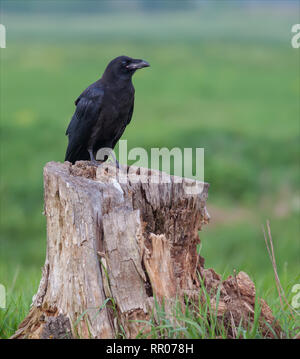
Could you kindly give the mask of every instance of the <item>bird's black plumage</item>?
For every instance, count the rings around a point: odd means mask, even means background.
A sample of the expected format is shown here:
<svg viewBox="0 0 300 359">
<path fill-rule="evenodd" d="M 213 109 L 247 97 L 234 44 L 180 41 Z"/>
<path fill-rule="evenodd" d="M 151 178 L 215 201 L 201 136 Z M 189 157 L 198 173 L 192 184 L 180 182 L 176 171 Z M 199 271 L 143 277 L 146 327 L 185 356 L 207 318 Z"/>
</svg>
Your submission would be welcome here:
<svg viewBox="0 0 300 359">
<path fill-rule="evenodd" d="M 145 61 L 124 56 L 120 56 L 111 61 L 100 79 L 88 87 L 75 101 L 76 109 L 74 114 L 66 131 L 69 141 L 65 157 L 65 160 L 74 163 L 79 160 L 90 160 L 95 162 L 96 153 L 99 149 L 104 147 L 113 149 L 122 135 L 126 127 L 131 120 L 134 104 L 134 88 L 132 82 L 132 76 L 137 69 L 149 66 L 149 64 Z"/>
</svg>

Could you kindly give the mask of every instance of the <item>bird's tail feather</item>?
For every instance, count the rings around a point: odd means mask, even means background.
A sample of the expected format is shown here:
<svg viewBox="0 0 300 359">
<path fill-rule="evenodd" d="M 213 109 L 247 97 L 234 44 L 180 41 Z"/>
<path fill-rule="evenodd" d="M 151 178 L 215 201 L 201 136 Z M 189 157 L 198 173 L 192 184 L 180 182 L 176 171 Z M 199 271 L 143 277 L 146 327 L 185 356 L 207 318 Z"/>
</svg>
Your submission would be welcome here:
<svg viewBox="0 0 300 359">
<path fill-rule="evenodd" d="M 69 148 L 68 146 L 65 157 L 65 161 L 68 161 L 72 163 L 73 165 L 76 161 L 83 160 L 90 160 L 90 156 L 88 151 L 80 146 L 79 146 L 75 148 Z"/>
</svg>

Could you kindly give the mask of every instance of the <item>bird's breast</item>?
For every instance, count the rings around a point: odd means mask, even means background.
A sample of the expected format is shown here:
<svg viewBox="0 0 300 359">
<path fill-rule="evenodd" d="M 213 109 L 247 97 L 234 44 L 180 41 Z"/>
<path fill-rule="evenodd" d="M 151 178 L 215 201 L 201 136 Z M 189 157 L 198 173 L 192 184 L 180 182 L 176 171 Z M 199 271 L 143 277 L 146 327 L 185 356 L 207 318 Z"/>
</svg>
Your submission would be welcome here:
<svg viewBox="0 0 300 359">
<path fill-rule="evenodd" d="M 108 101 L 105 101 L 106 107 L 104 113 L 105 111 L 105 116 L 109 117 L 112 121 L 116 120 L 114 121 L 122 120 L 124 116 L 127 116 L 130 108 L 133 101 L 133 93 L 130 91 L 114 91 L 116 92 L 111 92 L 108 97 Z"/>
<path fill-rule="evenodd" d="M 128 123 L 129 114 L 133 101 L 133 96 L 126 94 L 114 94 L 107 97 L 107 100 L 103 101 L 103 105 L 101 109 L 98 121 L 96 126 L 98 130 L 96 135 L 97 141 L 102 146 L 108 146 L 116 137 L 119 133 L 121 128 Z"/>
</svg>

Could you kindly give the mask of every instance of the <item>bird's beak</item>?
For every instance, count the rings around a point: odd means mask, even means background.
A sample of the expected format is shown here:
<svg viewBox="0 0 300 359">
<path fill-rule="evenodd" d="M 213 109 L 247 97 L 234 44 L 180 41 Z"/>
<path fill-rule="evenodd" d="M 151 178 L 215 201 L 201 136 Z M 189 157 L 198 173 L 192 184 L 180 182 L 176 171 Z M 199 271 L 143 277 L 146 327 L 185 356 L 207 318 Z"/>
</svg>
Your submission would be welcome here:
<svg viewBox="0 0 300 359">
<path fill-rule="evenodd" d="M 125 67 L 128 69 L 133 70 L 140 69 L 145 67 L 149 67 L 150 65 L 147 61 L 141 60 L 136 60 Z"/>
</svg>

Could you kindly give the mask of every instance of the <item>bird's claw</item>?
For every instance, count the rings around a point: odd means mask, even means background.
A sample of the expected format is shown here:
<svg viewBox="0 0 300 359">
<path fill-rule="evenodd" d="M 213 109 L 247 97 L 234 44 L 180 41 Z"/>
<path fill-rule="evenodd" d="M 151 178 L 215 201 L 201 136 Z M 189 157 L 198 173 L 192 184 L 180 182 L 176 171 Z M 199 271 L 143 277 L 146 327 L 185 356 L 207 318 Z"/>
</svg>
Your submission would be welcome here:
<svg viewBox="0 0 300 359">
<path fill-rule="evenodd" d="M 102 165 L 102 162 L 99 163 L 99 162 L 95 160 L 91 160 L 90 162 L 91 166 L 95 166 L 98 167 Z"/>
</svg>

